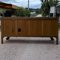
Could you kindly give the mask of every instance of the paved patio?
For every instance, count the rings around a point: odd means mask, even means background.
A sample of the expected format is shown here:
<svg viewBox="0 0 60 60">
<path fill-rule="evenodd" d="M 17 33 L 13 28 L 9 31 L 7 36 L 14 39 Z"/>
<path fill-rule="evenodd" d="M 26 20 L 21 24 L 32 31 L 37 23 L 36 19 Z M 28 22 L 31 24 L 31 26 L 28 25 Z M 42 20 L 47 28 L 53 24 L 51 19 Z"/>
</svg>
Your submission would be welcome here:
<svg viewBox="0 0 60 60">
<path fill-rule="evenodd" d="M 28 38 L 22 37 L 24 38 L 20 37 L 16 38 L 18 37 L 13 38 L 15 37 L 11 37 L 9 41 L 6 41 L 5 37 L 4 40 L 4 44 L 0 44 L 0 60 L 60 60 L 60 42 L 59 40 L 59 45 L 57 45 L 49 40 L 51 39 L 49 38 L 34 38 L 30 37 Z M 59 32 L 59 37 L 60 35 L 60 30 Z M 1 41 L 1 37 L 0 35 L 0 39 Z M 1 31 L 0 34 L 1 36 Z M 60 38 L 59 39 L 60 41 Z"/>
</svg>

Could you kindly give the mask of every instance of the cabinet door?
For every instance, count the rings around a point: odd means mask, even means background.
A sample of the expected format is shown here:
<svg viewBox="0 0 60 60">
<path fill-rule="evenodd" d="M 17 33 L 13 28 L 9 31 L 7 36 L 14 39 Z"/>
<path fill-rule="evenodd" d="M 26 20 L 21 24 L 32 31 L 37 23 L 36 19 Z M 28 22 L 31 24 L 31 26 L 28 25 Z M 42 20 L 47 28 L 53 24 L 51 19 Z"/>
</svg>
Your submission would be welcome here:
<svg viewBox="0 0 60 60">
<path fill-rule="evenodd" d="M 43 36 L 42 35 L 42 20 L 32 20 L 31 18 L 30 22 L 30 26 L 29 29 L 30 27 L 29 35 L 35 37 Z"/>
<path fill-rule="evenodd" d="M 43 20 L 42 26 L 43 24 L 42 29 L 43 33 L 42 31 L 43 36 L 50 36 L 51 34 L 51 20 Z"/>
<path fill-rule="evenodd" d="M 51 36 L 58 36 L 58 21 L 57 20 L 53 20 L 52 22 L 51 20 Z"/>
<path fill-rule="evenodd" d="M 3 29 L 2 34 L 5 36 L 12 36 L 12 20 L 11 19 L 6 17 L 7 18 L 3 18 L 2 25 L 3 28 L 2 31 Z"/>
<path fill-rule="evenodd" d="M 23 20 L 21 19 L 19 20 L 17 20 L 17 36 L 24 36 L 22 37 L 27 36 L 28 36 L 28 26 L 29 28 L 28 24 L 28 20 L 24 19 Z"/>
</svg>

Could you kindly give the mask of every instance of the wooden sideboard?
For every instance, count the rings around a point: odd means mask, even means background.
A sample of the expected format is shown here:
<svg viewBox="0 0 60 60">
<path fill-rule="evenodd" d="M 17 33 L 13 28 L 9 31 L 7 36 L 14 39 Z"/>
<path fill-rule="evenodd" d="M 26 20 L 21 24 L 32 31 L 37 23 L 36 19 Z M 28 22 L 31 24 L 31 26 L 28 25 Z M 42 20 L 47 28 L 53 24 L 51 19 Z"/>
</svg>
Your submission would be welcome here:
<svg viewBox="0 0 60 60">
<path fill-rule="evenodd" d="M 23 17 L 3 17 L 1 21 L 1 27 L 2 25 L 1 29 L 1 33 L 2 31 L 1 36 L 1 43 L 3 43 L 3 37 L 8 37 L 7 39 L 9 39 L 9 37 L 46 37 L 50 37 L 53 41 L 53 37 L 56 37 L 56 44 L 58 44 L 58 19 L 56 18 L 52 18 L 44 17 L 46 18 L 42 17 L 37 17 L 33 18 L 25 17 L 21 18 Z"/>
</svg>

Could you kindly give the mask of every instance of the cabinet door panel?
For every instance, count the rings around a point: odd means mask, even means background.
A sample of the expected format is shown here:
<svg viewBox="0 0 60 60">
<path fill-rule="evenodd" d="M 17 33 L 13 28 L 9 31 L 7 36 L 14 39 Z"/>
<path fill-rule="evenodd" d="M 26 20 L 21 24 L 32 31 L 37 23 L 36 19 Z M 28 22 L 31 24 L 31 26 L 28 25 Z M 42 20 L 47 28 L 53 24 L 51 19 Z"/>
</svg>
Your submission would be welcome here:
<svg viewBox="0 0 60 60">
<path fill-rule="evenodd" d="M 57 20 L 53 20 L 52 22 L 51 20 L 51 36 L 58 36 L 58 21 Z"/>
<path fill-rule="evenodd" d="M 6 19 L 8 18 L 4 19 L 2 23 L 3 23 L 3 33 L 2 31 L 3 35 L 8 36 L 12 36 L 13 32 L 12 34 L 12 20 L 10 19 Z"/>
<path fill-rule="evenodd" d="M 17 20 L 17 36 L 28 36 L 28 20 Z"/>
<path fill-rule="evenodd" d="M 42 31 L 43 36 L 50 36 L 51 32 L 50 34 L 51 30 L 51 20 L 43 20 L 43 24 L 42 22 L 43 28 L 42 26 L 43 29 L 43 33 Z"/>
<path fill-rule="evenodd" d="M 29 35 L 32 36 L 36 36 L 37 37 L 42 36 L 42 20 L 37 20 L 39 21 L 35 20 L 30 20 L 30 28 Z"/>
</svg>

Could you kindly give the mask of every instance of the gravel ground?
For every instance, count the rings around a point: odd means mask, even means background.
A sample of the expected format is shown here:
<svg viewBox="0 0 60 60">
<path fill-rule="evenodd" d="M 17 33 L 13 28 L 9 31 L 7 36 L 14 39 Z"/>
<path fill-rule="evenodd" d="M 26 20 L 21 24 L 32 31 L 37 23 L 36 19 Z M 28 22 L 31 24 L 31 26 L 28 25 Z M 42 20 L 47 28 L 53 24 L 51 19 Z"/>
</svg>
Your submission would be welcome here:
<svg viewBox="0 0 60 60">
<path fill-rule="evenodd" d="M 22 37 L 24 38 L 20 37 L 16 38 L 18 37 L 13 38 L 15 37 L 11 37 L 9 41 L 6 41 L 5 37 L 4 40 L 4 44 L 0 44 L 0 60 L 60 60 L 60 42 L 59 40 L 59 45 L 55 45 L 55 43 L 54 43 L 50 41 L 49 42 L 50 38 L 34 38 L 30 37 L 28 38 L 24 37 L 26 38 Z M 0 39 L 1 41 L 1 37 L 0 35 Z M 1 31 L 0 34 L 1 36 Z M 60 33 L 60 31 L 58 32 Z M 58 35 L 60 36 L 60 34 Z M 60 38 L 59 37 L 59 39 L 60 39 Z M 41 40 L 42 40 L 42 41 L 41 42 Z M 43 41 L 44 40 L 46 41 Z"/>
</svg>

